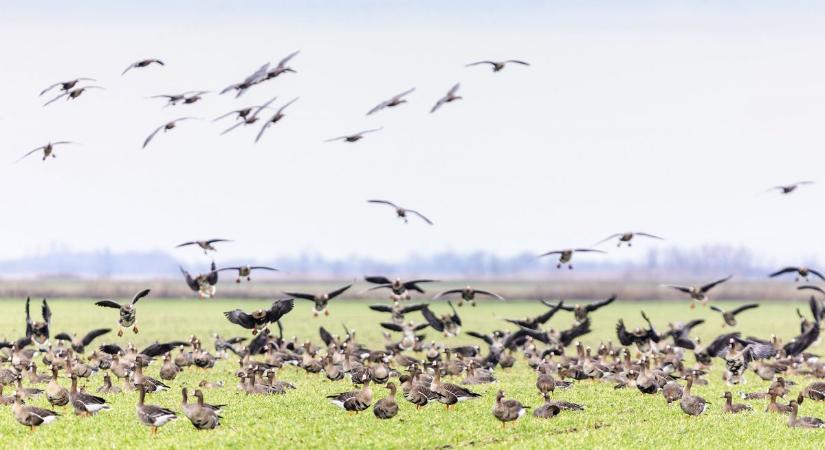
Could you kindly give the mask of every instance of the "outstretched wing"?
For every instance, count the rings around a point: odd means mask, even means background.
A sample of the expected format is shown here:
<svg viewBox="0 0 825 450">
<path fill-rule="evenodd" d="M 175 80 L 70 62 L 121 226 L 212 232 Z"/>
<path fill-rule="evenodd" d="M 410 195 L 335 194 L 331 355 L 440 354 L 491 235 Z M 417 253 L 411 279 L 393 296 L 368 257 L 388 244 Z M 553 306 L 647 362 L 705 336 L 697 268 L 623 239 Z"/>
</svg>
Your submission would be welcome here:
<svg viewBox="0 0 825 450">
<path fill-rule="evenodd" d="M 562 331 L 560 334 L 560 339 L 561 345 L 565 347 L 572 343 L 574 339 L 591 332 L 589 320 L 585 320 L 566 330 Z"/>
<path fill-rule="evenodd" d="M 450 307 L 453 313 L 451 317 L 452 321 L 456 324 L 460 326 L 462 325 L 461 319 L 452 303 L 448 299 L 448 304 Z"/>
<path fill-rule="evenodd" d="M 382 276 L 367 276 L 364 278 L 366 282 L 374 284 L 391 284 L 392 282 L 389 278 Z"/>
<path fill-rule="evenodd" d="M 239 325 L 244 328 L 251 329 L 255 327 L 254 320 L 251 315 L 246 313 L 239 309 L 235 309 L 235 310 L 224 312 L 225 317 L 232 323 Z"/>
<path fill-rule="evenodd" d="M 734 315 L 736 315 L 743 311 L 759 307 L 759 304 L 758 304 L 752 303 L 754 304 L 747 304 L 737 307 L 730 312 Z"/>
<path fill-rule="evenodd" d="M 635 341 L 635 336 L 627 332 L 625 325 L 622 319 L 619 319 L 616 328 L 617 336 L 619 341 L 623 346 L 627 346 L 632 345 Z"/>
<path fill-rule="evenodd" d="M 558 311 L 564 307 L 563 302 L 564 301 L 560 301 L 559 303 L 554 306 L 549 310 L 541 315 L 535 318 L 535 321 L 540 324 L 544 324 L 554 316 Z M 545 305 L 550 306 L 546 302 Z"/>
<path fill-rule="evenodd" d="M 430 326 L 438 331 L 444 331 L 444 325 L 442 321 L 427 307 L 426 307 L 421 310 L 423 316 L 427 322 Z"/>
<path fill-rule="evenodd" d="M 315 301 L 315 295 L 306 293 L 294 292 L 285 292 L 285 294 L 291 297 L 302 299 L 306 300 Z"/>
<path fill-rule="evenodd" d="M 414 210 L 407 209 L 406 212 L 409 213 L 416 215 L 430 225 L 434 225 L 432 221 L 428 218 L 419 212 Z"/>
<path fill-rule="evenodd" d="M 616 300 L 617 296 L 615 294 L 607 299 L 591 303 L 585 307 L 587 312 L 591 312 L 595 311 L 600 308 L 609 304 Z"/>
<path fill-rule="evenodd" d="M 111 308 L 120 309 L 121 305 L 111 300 L 102 300 L 95 303 L 98 306 Z"/>
<path fill-rule="evenodd" d="M 396 209 L 398 209 L 397 205 L 389 201 L 376 199 L 371 199 L 366 201 L 369 203 L 380 204 L 384 204 L 392 207 Z"/>
<path fill-rule="evenodd" d="M 144 289 L 137 293 L 133 298 L 131 302 L 132 305 L 136 304 L 139 300 L 149 295 L 151 291 L 150 289 Z"/>
<path fill-rule="evenodd" d="M 191 275 L 190 273 L 181 267 L 179 267 L 180 270 L 184 277 L 186 283 L 191 290 L 196 292 L 200 289 L 198 284 Z"/>
<path fill-rule="evenodd" d="M 330 300 L 340 295 L 346 291 L 350 288 L 351 288 L 352 284 L 349 284 L 333 291 L 327 294 Z"/>
<path fill-rule="evenodd" d="M 108 333 L 112 330 L 107 328 L 105 329 L 96 329 L 89 332 L 83 337 L 82 342 L 83 346 L 88 346 L 92 341 L 98 337 Z"/>
<path fill-rule="evenodd" d="M 795 267 L 786 267 L 784 268 L 770 274 L 769 273 L 769 277 L 775 277 L 788 273 L 794 273 L 798 271 L 799 270 Z"/>
<path fill-rule="evenodd" d="M 403 332 L 403 327 L 400 325 L 393 323 L 381 322 L 380 325 L 383 328 L 393 331 L 399 332 Z"/>
<path fill-rule="evenodd" d="M 732 278 L 732 274 L 730 276 L 720 279 L 705 285 L 700 288 L 700 292 L 706 293 L 716 286 L 727 281 Z"/>
<path fill-rule="evenodd" d="M 392 313 L 392 309 L 393 308 L 388 305 L 369 305 L 369 308 L 374 311 L 388 313 Z"/>
<path fill-rule="evenodd" d="M 280 299 L 275 301 L 272 305 L 267 313 L 267 320 L 271 322 L 275 322 L 279 321 L 282 317 L 291 311 L 294 307 L 294 300 L 290 298 L 291 299 Z"/>
<path fill-rule="evenodd" d="M 334 339 L 331 333 L 322 326 L 320 327 L 319 328 L 319 332 L 321 339 L 325 344 L 325 345 L 330 346 L 334 341 Z"/>
<path fill-rule="evenodd" d="M 489 345 L 492 345 L 494 342 L 492 338 L 490 336 L 486 335 L 473 331 L 467 331 L 466 334 L 468 335 L 482 340 Z"/>
<path fill-rule="evenodd" d="M 33 332 L 33 323 L 30 314 L 30 297 L 27 297 L 25 310 L 26 312 L 26 337 L 31 337 Z"/>
<path fill-rule="evenodd" d="M 505 298 L 500 295 L 497 294 L 489 291 L 476 289 L 474 290 L 476 294 L 486 295 L 501 300 L 505 300 Z"/>
</svg>

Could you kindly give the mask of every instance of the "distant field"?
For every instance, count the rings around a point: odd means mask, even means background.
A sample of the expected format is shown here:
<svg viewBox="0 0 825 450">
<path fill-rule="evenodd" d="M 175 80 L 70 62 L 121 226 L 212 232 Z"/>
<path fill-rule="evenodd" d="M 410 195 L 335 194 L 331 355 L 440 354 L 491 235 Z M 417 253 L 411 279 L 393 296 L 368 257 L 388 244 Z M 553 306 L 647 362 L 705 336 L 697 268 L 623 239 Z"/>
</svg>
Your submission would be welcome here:
<svg viewBox="0 0 825 450">
<path fill-rule="evenodd" d="M 227 381 L 224 388 L 206 391 L 207 402 L 229 404 L 221 428 L 210 432 L 196 432 L 184 417 L 165 427 L 153 438 L 134 416 L 135 393 L 107 396 L 114 409 L 89 419 L 77 418 L 65 407 L 61 419 L 29 436 L 29 431 L 15 422 L 8 406 L 0 416 L 0 432 L 4 448 L 435 448 L 475 446 L 533 448 L 823 448 L 825 431 L 787 429 L 784 416 L 763 414 L 764 402 L 752 402 L 756 412 L 731 417 L 720 412 L 725 384 L 720 380 L 722 364 L 717 360 L 710 385 L 694 389 L 712 403 L 709 413 L 697 418 L 686 418 L 677 405 L 667 408 L 661 396 L 644 396 L 635 390 L 615 390 L 608 383 L 579 382 L 572 390 L 557 392 L 557 398 L 586 404 L 586 412 L 567 412 L 546 422 L 527 417 L 504 431 L 490 413 L 496 390 L 500 388 L 529 406 L 542 404 L 534 386 L 535 376 L 522 359 L 510 371 L 497 370 L 498 383 L 473 387 L 483 398 L 460 404 L 455 412 L 447 412 L 438 403 L 417 411 L 399 396 L 400 414 L 392 421 L 378 421 L 370 411 L 351 417 L 327 402 L 323 396 L 352 388 L 347 382 L 332 383 L 292 367 L 284 369 L 278 377 L 294 382 L 299 389 L 285 396 L 257 397 L 238 393 L 232 373 L 238 365 L 234 360 L 221 362 L 214 370 L 203 372 L 190 368 L 170 384 L 173 391 L 151 395 L 149 401 L 179 410 L 181 386 L 194 387 L 202 379 Z M 228 336 L 248 334 L 224 319 L 221 312 L 235 308 L 250 309 L 270 304 L 268 300 L 168 300 L 149 297 L 138 304 L 139 335 L 127 334 L 119 340 L 113 332 L 95 342 L 132 342 L 141 347 L 156 340 L 184 339 L 195 333 L 212 347 L 212 332 Z M 671 321 L 705 318 L 708 322 L 696 329 L 696 335 L 709 340 L 724 330 L 719 315 L 705 308 L 690 309 L 687 302 L 618 302 L 593 314 L 593 333 L 581 339 L 590 346 L 609 339 L 615 341 L 615 320 L 623 317 L 628 326 L 642 325 L 639 309 L 644 309 L 661 330 Z M 312 318 L 309 302 L 298 303 L 294 311 L 284 318 L 285 335 L 319 342 L 317 331 L 320 324 L 337 334 L 342 332 L 341 322 L 357 330 L 358 341 L 380 348 L 384 344 L 377 322 L 387 316 L 368 310 L 364 301 L 332 302 L 330 317 Z M 773 332 L 787 341 L 799 332 L 795 306 L 807 313 L 807 303 L 765 303 L 761 308 L 740 315 L 740 331 L 765 337 Z M 53 300 L 53 332 L 85 332 L 92 328 L 115 325 L 116 311 L 97 307 L 87 300 Z M 525 302 L 488 302 L 459 309 L 466 330 L 488 331 L 507 327 L 502 317 L 522 318 L 546 310 L 541 304 Z M 0 326 L 6 339 L 17 338 L 24 332 L 24 302 L 19 299 L 0 301 Z M 804 403 L 801 413 L 825 418 L 825 404 Z M 734 391 L 763 389 L 768 385 L 750 373 L 746 387 L 734 387 Z M 566 328 L 572 321 L 571 313 L 559 313 L 550 323 L 556 329 Z M 450 344 L 481 343 L 463 335 L 446 341 Z M 86 386 L 93 391 L 102 383 L 98 376 Z M 446 303 L 432 302 L 435 311 L 447 311 Z M 375 399 L 385 396 L 385 388 L 375 387 Z M 158 366 L 153 364 L 147 374 L 157 376 Z M 810 351 L 822 353 L 825 349 L 821 343 Z M 428 338 L 443 340 L 441 336 L 429 331 Z M 37 399 L 34 404 L 46 406 L 46 399 Z M 418 313 L 407 316 L 416 321 L 422 320 Z M 804 385 L 809 380 L 795 379 Z"/>
</svg>

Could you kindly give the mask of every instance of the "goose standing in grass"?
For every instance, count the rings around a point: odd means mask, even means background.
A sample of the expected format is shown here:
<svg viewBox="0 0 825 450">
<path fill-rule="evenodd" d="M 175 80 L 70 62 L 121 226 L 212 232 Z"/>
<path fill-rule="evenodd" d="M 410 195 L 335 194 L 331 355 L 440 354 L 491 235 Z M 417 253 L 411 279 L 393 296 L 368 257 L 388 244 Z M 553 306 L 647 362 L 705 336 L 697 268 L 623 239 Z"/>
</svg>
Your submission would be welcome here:
<svg viewBox="0 0 825 450">
<path fill-rule="evenodd" d="M 726 325 L 733 327 L 737 325 L 736 315 L 744 311 L 755 308 L 759 307 L 759 304 L 752 303 L 743 305 L 730 310 L 725 310 L 722 308 L 715 305 L 711 305 L 710 308 L 712 310 L 721 313 L 724 321 Z"/>
<path fill-rule="evenodd" d="M 253 336 L 257 334 L 259 330 L 262 330 L 272 323 L 277 322 L 294 308 L 294 299 L 280 299 L 273 302 L 269 309 L 259 309 L 250 313 L 246 313 L 239 309 L 224 312 L 224 316 L 231 322 L 240 326 L 246 329 L 251 329 Z"/>
<path fill-rule="evenodd" d="M 443 383 L 441 380 L 441 364 L 436 364 L 434 368 L 434 376 L 429 387 L 430 391 L 437 395 L 437 400 L 444 405 L 446 410 L 450 410 L 450 407 L 455 405 L 460 402 L 475 399 L 481 397 L 480 394 L 473 392 L 466 388 L 450 383 Z"/>
<path fill-rule="evenodd" d="M 93 340 L 105 334 L 109 333 L 112 329 L 107 328 L 103 329 L 96 329 L 89 332 L 81 338 L 79 338 L 75 335 L 71 335 L 65 332 L 56 335 L 54 339 L 69 342 L 72 348 L 76 353 L 83 354 L 85 351 L 86 346 L 90 345 Z"/>
<path fill-rule="evenodd" d="M 38 96 L 42 96 L 56 87 L 59 86 L 61 91 L 68 91 L 75 87 L 80 81 L 90 81 L 95 82 L 98 80 L 91 78 L 81 77 L 70 80 L 58 82 L 51 85 L 40 92 Z"/>
<path fill-rule="evenodd" d="M 323 293 L 313 294 L 297 292 L 285 292 L 285 294 L 291 297 L 307 300 L 314 302 L 313 314 L 316 318 L 321 314 L 327 316 L 329 315 L 328 302 L 342 294 L 350 288 L 353 284 L 350 284 L 327 293 Z"/>
<path fill-rule="evenodd" d="M 106 89 L 101 86 L 84 86 L 82 87 L 77 87 L 73 89 L 64 92 L 53 98 L 47 102 L 43 104 L 44 107 L 49 105 L 60 99 L 65 97 L 67 101 L 69 100 L 73 100 L 81 96 L 86 90 L 91 89 Z"/>
<path fill-rule="evenodd" d="M 751 405 L 745 404 L 734 404 L 732 401 L 732 394 L 730 391 L 726 391 L 722 397 L 725 399 L 724 411 L 730 413 L 736 414 L 741 412 L 750 411 L 753 409 Z"/>
<path fill-rule="evenodd" d="M 50 368 L 52 373 L 52 377 L 46 388 L 46 394 L 48 402 L 53 406 L 64 406 L 68 404 L 70 399 L 69 391 L 58 383 L 58 368 L 53 365 Z"/>
<path fill-rule="evenodd" d="M 709 291 L 715 287 L 727 281 L 733 277 L 728 275 L 727 277 L 714 281 L 705 285 L 699 286 L 664 285 L 665 286 L 679 291 L 688 294 L 693 301 L 701 303 L 705 307 L 709 300 L 708 295 Z M 695 303 L 691 303 L 691 308 L 695 308 Z"/>
<path fill-rule="evenodd" d="M 369 386 L 370 382 L 369 378 L 364 380 L 362 389 L 354 391 L 340 393 L 327 396 L 331 403 L 349 412 L 356 414 L 361 411 L 365 410 L 371 406 L 373 394 Z"/>
<path fill-rule="evenodd" d="M 152 435 L 157 434 L 158 429 L 169 422 L 177 419 L 177 414 L 172 410 L 155 405 L 145 403 L 146 387 L 140 383 L 135 385 L 139 391 L 139 396 L 136 408 L 136 413 L 140 422 L 149 427 Z"/>
<path fill-rule="evenodd" d="M 566 249 L 549 251 L 539 255 L 539 258 L 554 255 L 560 255 L 556 267 L 558 269 L 560 269 L 566 264 L 571 271 L 573 268 L 571 261 L 575 253 L 607 253 L 601 250 L 586 248 L 578 248 L 574 249 Z"/>
<path fill-rule="evenodd" d="M 142 148 L 146 148 L 148 145 L 157 134 L 162 131 L 165 133 L 177 127 L 178 122 L 189 120 L 193 120 L 198 119 L 195 117 L 181 117 L 165 123 L 155 129 L 151 134 L 147 136 L 142 145 Z"/>
<path fill-rule="evenodd" d="M 465 65 L 465 67 L 469 67 L 486 64 L 490 65 L 493 72 L 499 72 L 505 68 L 507 64 L 516 64 L 520 65 L 529 66 L 530 64 L 524 61 L 520 60 L 514 60 L 510 59 L 512 60 L 498 61 L 484 60 L 471 63 Z"/>
<path fill-rule="evenodd" d="M 625 243 L 628 247 L 632 247 L 632 241 L 636 236 L 645 237 L 658 240 L 665 240 L 658 236 L 652 234 L 641 232 L 624 232 L 622 233 L 618 233 L 611 235 L 595 244 L 598 245 L 608 241 L 618 238 L 617 247 L 621 247 Z"/>
<path fill-rule="evenodd" d="M 797 400 L 791 400 L 789 404 L 791 411 L 788 420 L 788 427 L 805 428 L 825 428 L 825 422 L 821 419 L 813 417 L 799 417 L 798 412 L 799 404 Z"/>
<path fill-rule="evenodd" d="M 156 64 L 162 66 L 166 65 L 163 61 L 153 58 L 149 58 L 151 59 L 146 59 L 140 60 L 131 64 L 123 71 L 121 75 L 125 75 L 129 71 L 132 69 L 145 68 L 152 64 Z"/>
<path fill-rule="evenodd" d="M 475 308 L 476 304 L 475 299 L 476 295 L 482 295 L 504 301 L 504 297 L 489 291 L 479 289 L 475 289 L 468 285 L 461 289 L 453 289 L 441 292 L 432 298 L 435 300 L 442 297 L 456 294 L 460 294 L 460 299 L 457 303 L 459 307 L 463 306 L 465 301 Z"/>
<path fill-rule="evenodd" d="M 433 113 L 444 105 L 459 100 L 463 99 L 463 97 L 456 95 L 457 92 L 460 87 L 460 83 L 456 83 L 455 85 L 451 87 L 449 91 L 442 97 L 435 104 L 430 111 L 430 113 Z"/>
<path fill-rule="evenodd" d="M 20 394 L 14 395 L 14 402 L 12 410 L 16 420 L 21 424 L 29 427 L 32 432 L 40 425 L 51 423 L 59 417 L 58 413 L 54 411 L 38 407 L 25 405 Z"/>
<path fill-rule="evenodd" d="M 71 375 L 71 381 L 70 400 L 76 415 L 86 417 L 91 416 L 100 411 L 112 409 L 104 398 L 96 396 L 83 392 L 78 392 L 77 387 L 77 375 Z"/>
<path fill-rule="evenodd" d="M 325 140 L 324 142 L 329 142 L 342 141 L 348 143 L 354 143 L 359 141 L 364 138 L 364 135 L 382 130 L 383 126 L 378 128 L 365 130 L 353 134 L 341 136 Z"/>
<path fill-rule="evenodd" d="M 103 378 L 103 385 L 97 389 L 97 393 L 112 394 L 117 394 L 121 392 L 120 388 L 112 385 L 111 375 L 106 371 Z"/>
<path fill-rule="evenodd" d="M 809 276 L 813 275 L 819 278 L 820 280 L 825 281 L 825 276 L 820 272 L 816 270 L 803 266 L 796 267 L 792 266 L 786 267 L 770 274 L 769 277 L 773 278 L 789 273 L 795 273 L 795 281 L 798 282 L 802 279 L 807 282 L 809 281 Z"/>
<path fill-rule="evenodd" d="M 396 416 L 398 412 L 398 405 L 396 401 L 396 397 L 397 387 L 393 382 L 389 382 L 385 385 L 389 392 L 389 393 L 386 397 L 377 401 L 373 407 L 373 411 L 375 416 L 380 419 L 390 419 Z"/>
<path fill-rule="evenodd" d="M 123 334 L 123 330 L 131 327 L 133 331 L 136 335 L 139 331 L 136 321 L 136 303 L 141 299 L 149 295 L 151 291 L 150 289 L 145 289 L 135 294 L 131 301 L 122 305 L 113 300 L 102 300 L 95 303 L 98 306 L 117 309 L 119 310 L 119 319 L 118 321 L 119 329 L 117 334 L 120 338 Z"/>
<path fill-rule="evenodd" d="M 505 399 L 505 394 L 503 390 L 499 390 L 497 393 L 495 402 L 492 411 L 493 416 L 501 422 L 502 428 L 506 428 L 506 423 L 515 421 L 523 416 L 529 408 L 524 406 L 518 401 L 514 399 Z"/>
<path fill-rule="evenodd" d="M 681 386 L 674 380 L 670 380 L 664 385 L 662 389 L 662 393 L 668 405 L 682 398 L 684 392 Z"/>
<path fill-rule="evenodd" d="M 219 273 L 214 261 L 212 261 L 209 272 L 192 277 L 190 273 L 183 268 L 179 266 L 179 270 L 180 270 L 188 287 L 194 292 L 196 292 L 201 299 L 210 298 L 214 297 L 216 290 L 216 285 L 219 279 Z"/>
<path fill-rule="evenodd" d="M 194 395 L 197 399 L 196 403 L 188 403 L 188 393 L 187 388 L 182 388 L 182 402 L 181 406 L 184 414 L 190 421 L 194 428 L 200 430 L 213 429 L 219 426 L 221 408 L 226 405 L 212 405 L 204 403 L 203 398 L 203 392 L 199 390 L 195 390 Z"/>
<path fill-rule="evenodd" d="M 225 271 L 235 271 L 239 274 L 236 279 L 236 283 L 241 283 L 242 278 L 246 278 L 246 281 L 251 281 L 251 274 L 253 270 L 275 271 L 275 272 L 279 271 L 278 269 L 266 266 L 260 266 L 244 265 L 242 266 L 227 267 L 219 269 L 218 268 L 218 272 Z"/>
<path fill-rule="evenodd" d="M 402 98 L 415 91 L 415 88 L 412 88 L 399 94 L 394 96 L 387 100 L 380 103 L 368 111 L 366 115 L 370 115 L 386 108 L 392 108 L 407 102 L 407 100 Z"/>
<path fill-rule="evenodd" d="M 691 416 L 697 416 L 705 412 L 707 405 L 705 399 L 700 396 L 692 395 L 691 390 L 694 383 L 695 373 L 692 373 L 686 376 L 687 383 L 680 401 L 680 406 L 683 412 Z"/>
<path fill-rule="evenodd" d="M 50 327 L 52 314 L 46 299 L 43 299 L 41 309 L 42 321 L 34 322 L 31 317 L 30 310 L 30 298 L 27 298 L 26 303 L 26 325 L 25 336 L 41 346 L 48 345 L 50 334 Z"/>
<path fill-rule="evenodd" d="M 75 142 L 69 141 L 57 141 L 53 142 L 50 142 L 46 144 L 29 151 L 19 158 L 16 162 L 18 162 L 37 152 L 42 150 L 43 154 L 42 160 L 46 161 L 49 157 L 56 158 L 56 154 L 54 152 L 54 146 L 58 145 L 71 144 L 76 144 Z"/>
<path fill-rule="evenodd" d="M 428 218 L 419 212 L 415 210 L 410 209 L 399 206 L 392 202 L 386 200 L 376 199 L 367 200 L 368 203 L 381 204 L 389 206 L 395 209 L 396 215 L 399 218 L 404 220 L 404 223 L 408 223 L 408 215 L 411 214 L 417 216 L 428 224 L 433 226 L 433 222 Z"/>
</svg>

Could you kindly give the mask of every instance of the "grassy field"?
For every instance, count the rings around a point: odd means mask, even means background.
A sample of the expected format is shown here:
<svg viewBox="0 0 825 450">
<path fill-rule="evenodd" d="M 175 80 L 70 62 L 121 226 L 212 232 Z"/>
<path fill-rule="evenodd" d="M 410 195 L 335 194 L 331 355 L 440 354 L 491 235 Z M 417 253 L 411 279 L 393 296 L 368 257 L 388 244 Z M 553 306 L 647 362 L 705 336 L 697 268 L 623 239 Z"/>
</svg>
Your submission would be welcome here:
<svg viewBox="0 0 825 450">
<path fill-rule="evenodd" d="M 352 417 L 327 402 L 325 395 L 350 389 L 348 382 L 329 383 L 322 375 L 311 376 L 294 367 L 284 368 L 278 378 L 294 382 L 298 389 L 285 396 L 247 396 L 235 390 L 236 380 L 232 375 L 238 364 L 234 360 L 221 362 L 208 373 L 189 368 L 170 384 L 172 391 L 149 396 L 149 402 L 179 410 L 181 386 L 195 387 L 202 379 L 226 381 L 224 388 L 205 391 L 207 403 L 228 403 L 220 429 L 207 432 L 196 432 L 184 417 L 164 427 L 155 437 L 135 418 L 135 392 L 107 396 L 114 409 L 92 418 L 76 418 L 68 408 L 61 408 L 62 418 L 32 435 L 15 421 L 9 407 L 0 413 L 0 445 L 5 448 L 365 448 L 436 448 L 482 446 L 497 448 L 543 448 L 563 445 L 570 448 L 822 448 L 825 443 L 825 431 L 788 429 L 785 416 L 763 414 L 764 402 L 752 402 L 756 411 L 735 416 L 723 414 L 721 394 L 728 388 L 721 380 L 722 360 L 717 360 L 708 385 L 693 389 L 712 403 L 707 414 L 690 419 L 675 405 L 668 408 L 660 395 L 646 396 L 635 390 L 614 390 L 610 384 L 584 381 L 555 397 L 587 405 L 584 412 L 566 412 L 550 421 L 526 417 L 504 431 L 490 413 L 496 390 L 502 387 L 508 395 L 536 408 L 542 402 L 534 386 L 535 375 L 522 359 L 510 371 L 497 370 L 498 383 L 472 387 L 484 396 L 447 413 L 438 403 L 417 411 L 399 395 L 400 413 L 394 420 L 378 421 L 370 410 Z M 112 333 L 94 343 L 132 342 L 141 347 L 156 340 L 184 339 L 195 333 L 212 349 L 212 332 L 226 336 L 246 334 L 224 319 L 221 312 L 235 308 L 249 309 L 270 304 L 266 301 L 166 300 L 149 298 L 138 304 L 139 335 L 128 334 L 119 339 Z M 708 340 L 723 331 L 721 317 L 706 308 L 689 309 L 688 302 L 618 302 L 593 314 L 593 332 L 582 340 L 591 346 L 608 339 L 616 341 L 614 329 L 617 318 L 623 318 L 630 328 L 643 323 L 638 311 L 644 309 L 660 330 L 670 321 L 704 318 L 708 321 L 694 333 Z M 317 331 L 320 324 L 339 334 L 342 322 L 356 329 L 359 342 L 382 348 L 381 330 L 376 323 L 387 316 L 368 310 L 365 302 L 332 303 L 330 317 L 312 318 L 309 302 L 301 302 L 285 319 L 285 335 L 319 342 Z M 799 332 L 795 306 L 807 311 L 807 304 L 765 302 L 759 309 L 741 314 L 739 329 L 745 334 L 766 336 L 774 332 L 786 341 Z M 62 331 L 84 333 L 92 328 L 115 325 L 116 311 L 93 306 L 91 301 L 67 300 L 51 302 L 53 313 L 53 334 Z M 496 303 L 460 308 L 465 330 L 487 331 L 505 327 L 502 317 L 518 318 L 543 312 L 543 305 L 524 302 Z M 24 302 L 19 300 L 0 301 L 0 327 L 8 340 L 24 334 Z M 800 414 L 825 417 L 825 404 L 804 403 Z M 733 390 L 762 390 L 768 385 L 750 372 L 747 385 Z M 566 328 L 573 319 L 570 313 L 559 313 L 550 323 L 556 328 Z M 449 344 L 479 343 L 466 335 L 449 339 Z M 94 392 L 101 383 L 101 376 L 90 380 L 86 388 Z M 375 400 L 384 397 L 386 389 L 375 387 Z M 157 377 L 157 363 L 146 374 Z M 446 304 L 436 303 L 433 310 L 446 310 Z M 45 397 L 32 402 L 47 407 Z M 823 352 L 821 343 L 811 351 Z M 419 313 L 407 317 L 421 321 Z M 809 380 L 794 378 L 804 385 Z"/>
</svg>

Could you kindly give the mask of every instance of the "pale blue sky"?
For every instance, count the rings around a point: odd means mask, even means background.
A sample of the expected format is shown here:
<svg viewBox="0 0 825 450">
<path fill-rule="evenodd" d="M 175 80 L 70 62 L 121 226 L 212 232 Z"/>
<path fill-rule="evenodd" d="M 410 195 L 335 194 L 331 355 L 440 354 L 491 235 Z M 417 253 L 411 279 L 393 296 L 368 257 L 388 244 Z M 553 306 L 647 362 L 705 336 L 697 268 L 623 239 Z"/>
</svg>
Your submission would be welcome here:
<svg viewBox="0 0 825 450">
<path fill-rule="evenodd" d="M 180 241 L 204 237 L 226 237 L 239 241 L 223 248 L 228 257 L 263 258 L 312 250 L 334 257 L 356 254 L 393 259 L 415 252 L 489 250 L 503 254 L 591 244 L 612 233 L 627 230 L 646 231 L 667 237 L 667 245 L 691 246 L 723 242 L 747 246 L 763 257 L 786 264 L 809 258 L 823 249 L 823 123 L 825 116 L 825 19 L 819 6 L 741 3 L 732 5 L 646 6 L 646 2 L 507 3 L 495 2 L 426 2 L 414 7 L 401 2 L 246 2 L 136 2 L 127 6 L 81 1 L 66 5 L 48 2 L 2 3 L 0 141 L 0 185 L 4 186 L 3 257 L 39 252 L 55 241 L 77 249 L 169 249 Z M 141 150 L 142 139 L 161 123 L 184 114 L 210 118 L 235 108 L 275 97 L 302 97 L 257 146 L 252 144 L 257 127 L 218 137 L 224 125 L 188 122 Z M 298 72 L 260 85 L 239 100 L 211 95 L 197 105 L 163 109 L 150 95 L 197 89 L 218 90 L 296 49 L 302 49 L 292 64 Z M 50 83 L 79 76 L 92 76 L 108 89 L 42 108 L 37 93 Z M 390 199 L 425 212 L 437 226 L 398 223 L 390 211 L 364 203 L 374 197 Z M 80 141 L 82 146 L 58 149 L 58 158 L 42 164 L 36 157 L 11 165 L 23 153 L 50 140 Z M 365 118 L 364 113 L 378 102 L 415 85 L 409 104 Z M 530 60 L 532 67 L 509 67 L 501 73 L 462 66 L 477 59 Z M 769 186 L 804 179 L 821 181 L 789 197 L 758 194 Z M 386 128 L 357 144 L 323 143 L 324 139 L 375 126 Z M 465 99 L 430 115 L 430 106 L 459 80 Z M 148 56 L 164 59 L 167 66 L 119 74 L 131 62 Z M 610 257 L 632 256 L 633 249 Z"/>
</svg>

